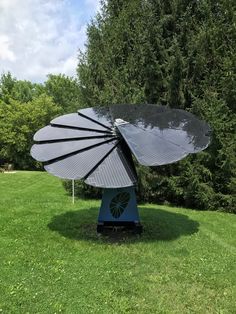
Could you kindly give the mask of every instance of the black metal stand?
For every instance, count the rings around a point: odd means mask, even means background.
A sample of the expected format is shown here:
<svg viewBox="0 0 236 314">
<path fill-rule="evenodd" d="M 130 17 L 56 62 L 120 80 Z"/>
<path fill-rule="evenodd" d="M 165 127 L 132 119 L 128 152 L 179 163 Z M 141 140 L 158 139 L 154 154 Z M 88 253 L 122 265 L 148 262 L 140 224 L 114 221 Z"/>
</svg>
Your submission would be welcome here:
<svg viewBox="0 0 236 314">
<path fill-rule="evenodd" d="M 111 221 L 108 221 L 104 222 L 98 222 L 97 227 L 97 233 L 103 233 L 110 230 L 118 230 L 127 231 L 131 231 L 136 234 L 141 234 L 143 230 L 143 228 L 140 222 L 131 222 L 123 221 L 117 222 Z"/>
</svg>

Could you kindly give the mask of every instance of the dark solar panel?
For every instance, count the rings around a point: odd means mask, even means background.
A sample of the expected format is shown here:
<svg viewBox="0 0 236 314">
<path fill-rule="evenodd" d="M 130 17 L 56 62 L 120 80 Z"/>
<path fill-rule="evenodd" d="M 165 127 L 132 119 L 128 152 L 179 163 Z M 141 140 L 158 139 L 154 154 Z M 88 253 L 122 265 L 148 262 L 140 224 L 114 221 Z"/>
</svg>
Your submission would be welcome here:
<svg viewBox="0 0 236 314">
<path fill-rule="evenodd" d="M 114 136 L 110 134 L 93 131 L 91 131 L 83 129 L 82 130 L 78 129 L 74 129 L 59 127 L 57 127 L 49 125 L 41 129 L 35 133 L 34 137 L 34 141 L 39 142 L 61 141 L 65 140 L 76 139 L 81 139 L 94 138 L 105 137 Z"/>
<path fill-rule="evenodd" d="M 45 162 L 54 159 L 85 149 L 90 149 L 88 148 L 95 145 L 99 145 L 108 141 L 108 139 L 106 138 L 100 138 L 92 139 L 94 138 L 90 139 L 86 139 L 77 141 L 68 141 L 52 143 L 38 144 L 33 145 L 31 151 L 31 153 L 32 157 L 38 161 Z M 111 140 L 110 138 L 109 141 Z"/>
<path fill-rule="evenodd" d="M 200 135 L 209 133 L 209 126 L 204 122 L 200 120 L 195 116 L 191 113 L 183 110 L 177 109 L 172 109 L 168 106 L 152 105 L 146 104 L 144 105 L 115 105 L 111 107 L 111 113 L 114 120 L 118 118 L 128 122 L 134 125 L 150 131 L 156 128 L 159 130 L 170 129 L 182 129 L 191 134 L 192 132 L 195 136 L 198 134 Z"/>
<path fill-rule="evenodd" d="M 145 105 L 116 105 L 104 108 L 100 107 L 82 109 L 77 113 L 68 114 L 54 119 L 49 126 L 44 127 L 35 134 L 34 140 L 39 142 L 32 147 L 31 153 L 34 158 L 45 163 L 45 169 L 49 172 L 62 178 L 71 179 L 80 179 L 84 178 L 86 183 L 94 186 L 108 188 L 117 188 L 135 185 L 137 181 L 136 174 L 132 159 L 131 151 L 141 165 L 152 166 L 165 165 L 182 159 L 190 153 L 195 153 L 204 149 L 210 144 L 210 129 L 208 125 L 189 112 L 178 109 L 172 109 L 167 106 L 143 104 Z"/>
<path fill-rule="evenodd" d="M 106 143 L 84 151 L 54 162 L 44 166 L 47 171 L 52 174 L 61 178 L 68 179 L 81 179 L 83 178 L 98 165 L 115 146 L 119 142 L 116 140 L 111 141 L 113 142 Z"/>
<path fill-rule="evenodd" d="M 89 120 L 82 116 L 77 113 L 73 113 L 65 115 L 56 118 L 51 121 L 51 124 L 54 125 L 61 126 L 65 126 L 70 128 L 74 128 L 90 130 L 94 130 L 98 132 L 110 132 L 107 128 L 100 125 L 101 124 L 96 123 L 93 121 Z"/>
<path fill-rule="evenodd" d="M 103 161 L 88 177 L 84 182 L 88 184 L 96 187 L 111 188 L 118 188 L 132 186 L 136 184 L 137 182 L 136 174 L 134 172 L 130 164 L 125 155 L 122 151 L 120 146 L 118 145 Z"/>
<path fill-rule="evenodd" d="M 135 156 L 139 163 L 146 166 L 154 166 L 167 164 L 172 163 L 185 157 L 188 153 L 187 151 L 175 144 L 166 141 L 162 138 L 133 125 L 129 124 L 119 125 L 118 128 L 121 133 L 122 137 L 124 138 L 132 152 Z"/>
<path fill-rule="evenodd" d="M 86 118 L 101 124 L 102 125 L 109 129 L 113 127 L 113 122 L 110 114 L 109 107 L 92 107 L 94 108 L 89 108 L 81 109 L 78 111 L 79 115 L 86 117 Z"/>
<path fill-rule="evenodd" d="M 117 105 L 112 105 L 110 108 L 110 112 L 114 122 L 116 118 L 118 118 L 126 121 L 132 124 L 135 124 L 139 122 L 143 123 L 144 126 L 149 124 L 153 124 L 157 123 L 155 118 L 158 114 L 162 114 L 171 110 L 170 108 L 166 106 L 147 104 L 134 105 L 124 104 L 119 104 Z"/>
<path fill-rule="evenodd" d="M 114 119 L 118 118 L 123 120 L 136 127 L 137 127 L 137 133 L 139 128 L 147 133 L 152 134 L 162 139 L 166 142 L 161 144 L 170 147 L 169 143 L 174 144 L 178 146 L 188 153 L 192 153 L 200 151 L 206 148 L 209 143 L 209 136 L 210 128 L 205 122 L 200 120 L 190 113 L 179 109 L 172 109 L 166 106 L 144 105 L 121 105 L 117 105 L 111 108 L 111 110 Z M 132 140 L 131 138 L 135 129 L 129 134 L 128 126 L 125 132 L 126 132 L 126 141 Z M 133 141 L 134 143 L 137 139 L 137 135 Z M 140 130 L 140 137 L 142 133 Z M 143 139 L 144 134 L 142 136 Z"/>
</svg>

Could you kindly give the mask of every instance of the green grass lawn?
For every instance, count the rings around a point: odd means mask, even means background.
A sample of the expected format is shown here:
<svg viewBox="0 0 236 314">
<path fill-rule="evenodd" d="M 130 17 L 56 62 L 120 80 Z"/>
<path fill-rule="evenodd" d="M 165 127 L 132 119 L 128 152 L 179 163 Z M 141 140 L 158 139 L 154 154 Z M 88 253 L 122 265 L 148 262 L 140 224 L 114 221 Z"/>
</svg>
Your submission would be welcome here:
<svg viewBox="0 0 236 314">
<path fill-rule="evenodd" d="M 236 297 L 236 216 L 215 212 L 204 212 L 149 204 L 140 206 L 140 212 L 144 230 L 142 237 L 123 234 L 106 237 L 96 235 L 96 223 L 99 201 L 77 200 L 74 205 L 62 187 L 60 180 L 43 172 L 18 172 L 14 174 L 0 174 L 0 313 L 77 313 L 222 313 L 236 313 L 235 301 Z"/>
</svg>

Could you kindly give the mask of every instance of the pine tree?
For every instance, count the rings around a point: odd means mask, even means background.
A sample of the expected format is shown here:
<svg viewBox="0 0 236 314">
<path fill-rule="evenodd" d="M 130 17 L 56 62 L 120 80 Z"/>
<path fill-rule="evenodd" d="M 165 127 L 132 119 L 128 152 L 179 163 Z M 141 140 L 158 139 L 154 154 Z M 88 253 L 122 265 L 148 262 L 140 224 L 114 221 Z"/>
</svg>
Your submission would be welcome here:
<svg viewBox="0 0 236 314">
<path fill-rule="evenodd" d="M 91 106 L 98 104 L 129 103 L 159 103 L 189 110 L 206 120 L 212 128 L 212 143 L 208 150 L 197 155 L 190 156 L 177 164 L 149 170 L 138 169 L 142 174 L 140 182 L 141 186 L 139 197 L 146 201 L 170 201 L 182 205 L 190 206 L 202 209 L 219 209 L 236 212 L 235 188 L 236 184 L 236 138 L 236 55 L 235 51 L 236 33 L 236 24 L 235 20 L 236 4 L 234 0 L 215 0 L 195 1 L 177 0 L 173 1 L 155 0 L 109 1 L 103 2 L 102 11 L 90 25 L 88 29 L 88 41 L 86 53 L 79 56 L 78 72 L 84 104 Z"/>
</svg>

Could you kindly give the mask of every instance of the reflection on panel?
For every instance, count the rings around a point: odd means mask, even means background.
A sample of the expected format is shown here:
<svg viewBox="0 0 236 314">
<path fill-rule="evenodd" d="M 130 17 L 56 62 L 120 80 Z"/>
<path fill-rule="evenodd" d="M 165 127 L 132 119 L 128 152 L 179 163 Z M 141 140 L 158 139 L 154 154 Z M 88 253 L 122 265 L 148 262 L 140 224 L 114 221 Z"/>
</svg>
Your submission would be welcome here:
<svg viewBox="0 0 236 314">
<path fill-rule="evenodd" d="M 208 146 L 210 138 L 209 137 L 210 128 L 205 122 L 200 120 L 190 113 L 179 109 L 172 109 L 166 106 L 150 105 L 116 105 L 110 109 L 114 118 L 115 119 L 119 118 L 150 133 L 152 133 L 162 138 L 167 142 L 174 143 L 182 147 L 190 153 L 197 152 L 204 149 Z"/>
<path fill-rule="evenodd" d="M 112 128 L 113 124 L 109 109 L 109 107 L 92 107 L 94 108 L 89 108 L 81 109 L 78 111 L 79 115 L 81 115 L 91 120 L 101 124 L 108 128 Z"/>
<path fill-rule="evenodd" d="M 167 142 L 162 138 L 130 124 L 125 124 L 118 127 L 123 137 L 140 164 L 148 166 L 154 166 L 167 164 L 172 163 L 185 157 L 188 153 L 187 151 L 175 144 Z"/>
</svg>

